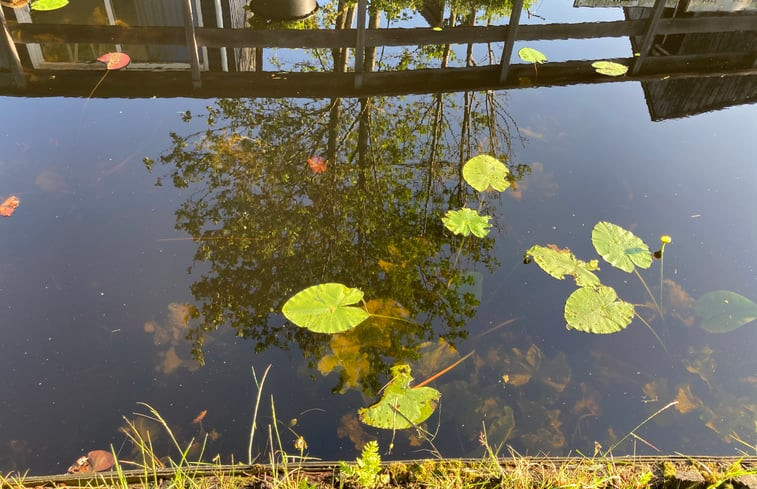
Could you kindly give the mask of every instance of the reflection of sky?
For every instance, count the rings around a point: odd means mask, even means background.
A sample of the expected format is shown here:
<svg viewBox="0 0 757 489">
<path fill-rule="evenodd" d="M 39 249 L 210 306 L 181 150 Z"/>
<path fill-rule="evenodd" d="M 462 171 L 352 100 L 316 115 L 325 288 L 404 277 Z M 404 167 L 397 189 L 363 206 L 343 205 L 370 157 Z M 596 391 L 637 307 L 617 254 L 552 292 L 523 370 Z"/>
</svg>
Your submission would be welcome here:
<svg viewBox="0 0 757 489">
<path fill-rule="evenodd" d="M 9 444 L 28 447 L 13 457 L 36 472 L 63 471 L 80 453 L 122 443 L 116 430 L 138 401 L 153 402 L 187 439 L 198 434 L 190 419 L 208 408 L 205 425 L 222 433 L 216 450 L 244 455 L 254 393 L 249 367 L 254 364 L 259 376 L 267 363 L 274 363 L 270 379 L 282 420 L 296 417 L 314 456 L 354 457 L 350 442 L 336 436 L 338 419 L 365 402 L 354 391 L 335 402 L 329 391 L 335 379 L 310 383 L 298 354 L 273 351 L 254 356 L 251 346 L 222 334 L 208 346 L 208 367 L 192 372 L 180 367 L 167 375 L 156 370 L 165 354 L 143 330 L 147 321 L 165 324 L 168 305 L 192 300 L 188 287 L 196 277 L 185 274 L 196 246 L 191 242 L 159 240 L 175 237 L 173 211 L 187 196 L 169 187 L 157 188 L 141 162 L 144 156 L 155 158 L 169 146 L 169 131 L 186 134 L 203 126 L 180 123 L 179 112 L 201 112 L 208 100 L 108 100 L 3 98 L 0 137 L 0 197 L 17 194 L 22 204 L 12 217 L 0 220 L 4 248 L 0 266 L 0 371 L 6 372 L 0 404 L 0 469 L 11 468 Z M 584 87 L 512 90 L 508 110 L 529 141 L 517 149 L 512 162 L 532 165 L 534 172 L 523 180 L 522 199 L 503 199 L 498 245 L 501 267 L 484 285 L 483 306 L 471 325 L 471 337 L 513 316 L 521 319 L 497 333 L 460 345 L 460 351 L 493 349 L 499 361 L 514 345 L 526 352 L 533 341 L 549 360 L 563 350 L 573 354 L 573 377 L 590 385 L 590 374 L 600 376 L 591 358 L 601 348 L 630 378 L 632 388 L 612 390 L 601 399 L 605 413 L 616 409 L 627 422 L 615 421 L 620 435 L 648 416 L 636 376 L 653 379 L 666 375 L 671 364 L 678 366 L 688 343 L 698 348 L 707 343 L 731 355 L 718 357 L 720 371 L 729 373 L 732 391 L 745 387 L 735 379 L 754 371 L 755 324 L 718 337 L 671 327 L 667 337 L 679 345 L 670 361 L 638 321 L 618 335 L 602 337 L 564 331 L 561 305 L 573 286 L 550 279 L 534 265 L 521 265 L 523 251 L 535 243 L 567 246 L 583 259 L 593 258 L 590 230 L 598 220 L 608 220 L 632 229 L 654 248 L 661 233 L 673 235 L 666 256 L 666 273 L 695 298 L 712 289 L 730 289 L 757 301 L 757 276 L 753 251 L 757 246 L 757 208 L 754 125 L 755 106 L 743 106 L 683 119 L 651 123 L 640 85 L 632 82 Z M 618 11 L 578 11 L 556 2 L 544 3 L 535 12 L 551 21 L 566 13 L 575 22 L 591 15 L 614 16 Z M 636 281 L 604 266 L 600 275 L 634 301 L 644 300 Z M 700 423 L 690 427 L 695 450 L 726 451 Z M 503 363 L 489 367 L 495 375 L 463 376 L 470 389 L 497 386 Z M 577 57 L 556 43 L 543 46 L 551 59 Z M 442 427 L 442 438 L 455 429 L 455 418 Z M 453 456 L 460 445 L 441 439 Z M 503 396 L 514 396 L 519 388 L 508 385 Z M 607 45 L 627 47 L 627 40 L 611 40 Z M 654 285 L 657 268 L 644 275 Z M 753 390 L 740 393 L 755 398 Z"/>
</svg>

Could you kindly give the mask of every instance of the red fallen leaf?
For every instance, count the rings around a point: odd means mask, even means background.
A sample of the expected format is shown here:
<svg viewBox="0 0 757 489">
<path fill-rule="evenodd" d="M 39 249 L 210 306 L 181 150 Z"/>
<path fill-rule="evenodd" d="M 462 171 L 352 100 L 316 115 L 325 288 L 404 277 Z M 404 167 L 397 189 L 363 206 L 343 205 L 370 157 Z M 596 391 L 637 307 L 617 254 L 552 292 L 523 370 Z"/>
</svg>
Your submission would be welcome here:
<svg viewBox="0 0 757 489">
<path fill-rule="evenodd" d="M 68 473 L 85 473 L 106 471 L 113 467 L 115 460 L 113 456 L 110 452 L 103 450 L 96 450 L 88 452 L 88 454 L 77 459 L 67 470 Z"/>
<path fill-rule="evenodd" d="M 326 159 L 317 155 L 315 155 L 308 158 L 307 162 L 312 171 L 317 174 L 320 174 L 326 171 L 327 167 L 326 163 Z"/>
<path fill-rule="evenodd" d="M 192 422 L 194 424 L 198 424 L 202 422 L 207 413 L 207 410 L 202 410 L 198 415 L 198 416 L 193 419 Z"/>
<path fill-rule="evenodd" d="M 125 67 L 129 64 L 131 60 L 129 56 L 125 53 L 115 52 L 109 52 L 97 58 L 97 60 L 101 62 L 106 64 L 106 70 L 117 70 L 121 69 Z"/>
<path fill-rule="evenodd" d="M 14 195 L 8 197 L 0 206 L 0 216 L 7 217 L 11 216 L 17 207 L 19 206 L 20 202 L 19 198 Z"/>
</svg>

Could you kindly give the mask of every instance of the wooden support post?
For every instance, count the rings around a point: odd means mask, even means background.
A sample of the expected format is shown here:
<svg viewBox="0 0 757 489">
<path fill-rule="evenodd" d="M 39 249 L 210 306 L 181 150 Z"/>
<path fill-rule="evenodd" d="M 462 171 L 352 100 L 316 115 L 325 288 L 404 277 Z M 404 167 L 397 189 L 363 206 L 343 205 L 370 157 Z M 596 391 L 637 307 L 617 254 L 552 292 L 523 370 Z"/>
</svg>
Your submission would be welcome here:
<svg viewBox="0 0 757 489">
<path fill-rule="evenodd" d="M 644 61 L 648 54 L 653 42 L 666 2 L 666 0 L 656 0 L 649 18 L 648 21 L 639 51 L 639 56 L 635 58 L 634 64 L 631 70 L 631 74 L 635 75 L 638 74 Z"/>
<path fill-rule="evenodd" d="M 504 83 L 507 77 L 508 73 L 514 45 L 516 39 L 520 16 L 522 11 L 523 4 L 523 0 L 513 0 L 509 24 L 500 63 L 500 72 L 499 79 L 500 83 Z"/>
<path fill-rule="evenodd" d="M 359 89 L 362 87 L 363 81 L 364 61 L 366 28 L 366 20 L 367 0 L 358 0 L 356 46 L 354 56 L 354 88 Z"/>
<path fill-rule="evenodd" d="M 4 49 L 6 53 L 13 77 L 13 80 L 16 86 L 21 89 L 26 88 L 27 82 L 23 70 L 19 55 L 14 42 L 7 28 L 4 13 L 0 5 L 0 49 Z"/>
<path fill-rule="evenodd" d="M 193 87 L 197 89 L 201 87 L 200 69 L 199 60 L 198 47 L 195 35 L 194 18 L 192 10 L 192 0 L 183 0 L 183 10 L 186 44 L 189 53 L 192 75 Z"/>
</svg>

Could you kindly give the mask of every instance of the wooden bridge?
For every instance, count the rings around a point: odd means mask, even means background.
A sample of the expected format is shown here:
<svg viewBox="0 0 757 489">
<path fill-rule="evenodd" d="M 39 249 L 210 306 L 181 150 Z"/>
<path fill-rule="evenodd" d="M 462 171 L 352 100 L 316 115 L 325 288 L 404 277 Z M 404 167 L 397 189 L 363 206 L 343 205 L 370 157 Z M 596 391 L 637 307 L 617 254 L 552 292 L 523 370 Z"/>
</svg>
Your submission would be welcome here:
<svg viewBox="0 0 757 489">
<path fill-rule="evenodd" d="M 360 97 L 467 90 L 509 89 L 528 87 L 616 82 L 633 80 L 647 82 L 661 80 L 737 78 L 754 88 L 757 83 L 757 13 L 673 16 L 663 0 L 656 0 L 652 8 L 639 9 L 641 16 L 624 20 L 586 23 L 520 24 L 524 0 L 515 0 L 507 25 L 412 28 L 366 28 L 367 0 L 358 0 L 356 28 L 300 30 L 200 27 L 191 0 L 182 0 L 184 26 L 80 25 L 23 23 L 5 17 L 0 8 L 0 54 L 5 54 L 5 69 L 0 60 L 0 94 L 26 96 L 86 96 L 100 77 L 103 68 L 78 69 L 68 66 L 36 68 L 22 55 L 24 46 L 42 43 L 85 43 L 170 46 L 185 45 L 189 54 L 189 62 L 183 70 L 145 70 L 129 68 L 110 74 L 93 96 L 98 97 Z M 322 48 L 354 52 L 352 64 L 345 69 L 326 72 L 292 71 L 228 71 L 204 68 L 199 57 L 203 48 Z M 594 60 L 548 62 L 538 66 L 538 75 L 531 64 L 512 63 L 514 42 L 525 41 L 604 38 L 627 37 L 634 41 L 635 56 L 608 60 L 629 66 L 627 75 L 614 77 L 598 74 L 591 65 Z M 482 43 L 504 43 L 497 63 L 479 66 L 447 67 L 394 71 L 374 71 L 367 61 L 371 49 L 389 46 L 467 45 Z M 719 48 L 711 51 L 675 52 L 654 49 L 662 40 L 670 36 L 731 36 L 731 43 L 712 43 Z"/>
</svg>

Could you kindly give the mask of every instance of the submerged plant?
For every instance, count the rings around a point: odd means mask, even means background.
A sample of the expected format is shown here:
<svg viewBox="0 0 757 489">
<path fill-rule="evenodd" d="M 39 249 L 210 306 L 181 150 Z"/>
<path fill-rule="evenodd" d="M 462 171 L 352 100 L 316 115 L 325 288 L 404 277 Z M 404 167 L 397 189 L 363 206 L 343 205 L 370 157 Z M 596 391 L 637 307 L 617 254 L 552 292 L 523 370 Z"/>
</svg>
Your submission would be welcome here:
<svg viewBox="0 0 757 489">
<path fill-rule="evenodd" d="M 348 464 L 342 461 L 340 463 L 340 472 L 344 477 L 356 480 L 361 487 L 372 488 L 378 484 L 381 470 L 381 457 L 379 453 L 379 447 L 377 442 L 373 440 L 366 443 L 361 450 L 361 455 L 357 457 L 354 464 Z"/>
</svg>

